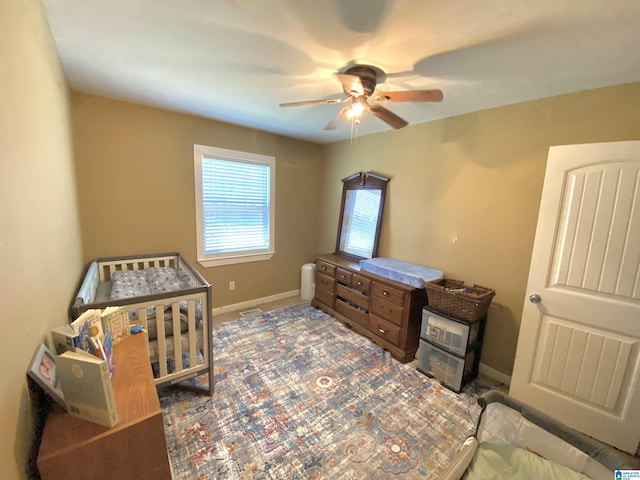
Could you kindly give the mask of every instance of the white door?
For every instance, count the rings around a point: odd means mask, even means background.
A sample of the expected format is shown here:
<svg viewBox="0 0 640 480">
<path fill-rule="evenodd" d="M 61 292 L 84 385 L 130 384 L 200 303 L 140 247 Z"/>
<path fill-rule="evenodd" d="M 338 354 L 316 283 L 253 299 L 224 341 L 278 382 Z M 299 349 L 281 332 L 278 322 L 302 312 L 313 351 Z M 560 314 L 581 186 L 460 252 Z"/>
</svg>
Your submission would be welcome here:
<svg viewBox="0 0 640 480">
<path fill-rule="evenodd" d="M 628 452 L 636 452 L 640 439 L 640 141 L 550 147 L 548 160 L 510 392 L 512 396 L 582 432 Z"/>
</svg>

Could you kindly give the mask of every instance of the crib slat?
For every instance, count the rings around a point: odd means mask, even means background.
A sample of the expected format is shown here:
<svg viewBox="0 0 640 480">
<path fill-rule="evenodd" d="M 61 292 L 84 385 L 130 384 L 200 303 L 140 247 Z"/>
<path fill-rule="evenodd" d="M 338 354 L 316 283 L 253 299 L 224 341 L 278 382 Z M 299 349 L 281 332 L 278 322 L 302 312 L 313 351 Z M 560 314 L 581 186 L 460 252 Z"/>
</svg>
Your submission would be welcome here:
<svg viewBox="0 0 640 480">
<path fill-rule="evenodd" d="M 158 354 L 158 359 L 160 378 L 167 376 L 167 357 L 164 318 L 164 309 L 163 305 L 155 305 L 156 317 L 157 336 Z"/>
<path fill-rule="evenodd" d="M 174 352 L 175 366 L 175 372 L 179 372 L 183 370 L 182 353 L 182 340 L 181 331 L 180 310 L 180 306 L 178 301 L 172 303 L 173 331 Z"/>
<path fill-rule="evenodd" d="M 188 330 L 189 346 L 189 350 L 190 366 L 195 367 L 198 362 L 197 361 L 196 346 L 197 348 L 196 331 L 196 324 L 195 303 L 193 299 L 189 299 L 187 303 Z"/>
<path fill-rule="evenodd" d="M 99 274 L 99 278 L 100 282 L 108 281 L 110 279 L 108 278 L 107 277 L 107 269 L 103 266 L 105 265 L 98 265 Z"/>
<path fill-rule="evenodd" d="M 205 295 L 199 295 L 200 304 L 202 309 L 202 318 L 201 322 L 202 326 L 202 334 L 203 342 L 202 347 L 203 359 L 203 363 L 205 366 L 209 366 L 209 340 L 208 342 L 209 334 L 208 330 L 209 320 L 208 311 L 206 307 L 207 303 Z"/>
<path fill-rule="evenodd" d="M 138 322 L 142 325 L 146 332 L 148 332 L 148 323 L 147 312 L 146 307 L 142 307 L 137 309 Z M 149 333 L 145 334 L 145 338 L 147 349 L 149 348 L 149 341 L 148 334 Z"/>
</svg>

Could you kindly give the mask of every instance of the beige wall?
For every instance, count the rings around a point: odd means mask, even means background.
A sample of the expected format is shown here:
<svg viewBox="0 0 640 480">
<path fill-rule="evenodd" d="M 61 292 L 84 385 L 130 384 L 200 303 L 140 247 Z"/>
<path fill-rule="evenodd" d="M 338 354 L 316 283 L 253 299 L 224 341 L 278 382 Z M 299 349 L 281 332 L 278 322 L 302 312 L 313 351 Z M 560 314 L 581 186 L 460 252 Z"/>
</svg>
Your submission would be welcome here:
<svg viewBox="0 0 640 480">
<path fill-rule="evenodd" d="M 391 177 L 384 217 L 379 254 L 443 270 L 448 277 L 493 288 L 498 292 L 494 300 L 505 308 L 490 308 L 482 359 L 483 364 L 507 375 L 511 375 L 548 150 L 552 145 L 640 139 L 640 83 L 636 83 L 546 99 L 474 113 L 360 138 L 352 146 L 349 141 L 329 145 L 325 187 L 328 204 L 325 211 L 322 244 L 323 250 L 330 251 L 334 248 L 342 178 L 357 171 L 374 171 Z M 379 121 L 373 117 L 362 121 Z"/>
<path fill-rule="evenodd" d="M 300 289 L 300 266 L 312 260 L 319 248 L 317 220 L 323 199 L 323 147 L 254 130 L 172 112 L 139 106 L 83 94 L 74 94 L 71 101 L 83 244 L 85 262 L 95 257 L 178 251 L 213 284 L 213 306 L 220 307 Z M 276 156 L 276 197 L 275 242 L 276 254 L 270 261 L 206 268 L 196 263 L 196 242 L 193 144 L 199 144 Z M 228 290 L 229 281 L 236 281 L 236 290 Z"/>
<path fill-rule="evenodd" d="M 30 448 L 33 425 L 25 388 L 25 373 L 34 350 L 41 343 L 50 329 L 65 322 L 70 298 L 82 267 L 82 259 L 73 170 L 66 85 L 40 0 L 13 0 L 0 2 L 0 31 L 2 35 L 2 53 L 0 57 L 0 189 L 0 322 L 3 333 L 0 337 L 0 423 L 2 427 L 0 455 L 0 476 L 4 479 L 26 478 L 25 470 Z"/>
</svg>

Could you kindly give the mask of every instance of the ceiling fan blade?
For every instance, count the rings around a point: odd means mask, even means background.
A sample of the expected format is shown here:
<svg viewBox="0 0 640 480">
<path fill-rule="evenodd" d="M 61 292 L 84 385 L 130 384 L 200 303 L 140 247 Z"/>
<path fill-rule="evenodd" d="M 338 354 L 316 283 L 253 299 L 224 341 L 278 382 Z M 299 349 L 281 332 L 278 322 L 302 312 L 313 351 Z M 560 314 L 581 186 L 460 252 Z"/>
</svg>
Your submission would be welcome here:
<svg viewBox="0 0 640 480">
<path fill-rule="evenodd" d="M 324 130 L 332 130 L 336 129 L 343 120 L 347 117 L 347 113 L 352 106 L 346 106 L 339 111 L 331 120 L 325 127 Z"/>
<path fill-rule="evenodd" d="M 321 104 L 333 104 L 342 103 L 348 99 L 346 97 L 345 99 L 339 98 L 334 99 L 314 100 L 305 101 L 289 102 L 279 104 L 280 107 L 290 107 L 301 106 Z"/>
<path fill-rule="evenodd" d="M 364 90 L 361 78 L 355 75 L 339 73 L 335 73 L 335 76 L 339 79 L 342 84 L 343 89 L 345 94 L 355 96 L 360 96 L 364 95 Z"/>
<path fill-rule="evenodd" d="M 442 101 L 444 97 L 442 91 L 438 89 L 434 89 L 430 90 L 395 91 L 381 92 L 375 93 L 373 100 L 382 101 L 409 102 L 438 102 Z"/>
<path fill-rule="evenodd" d="M 406 121 L 381 105 L 375 104 L 370 106 L 370 110 L 374 115 L 388 124 L 393 128 L 398 129 L 408 125 Z"/>
</svg>

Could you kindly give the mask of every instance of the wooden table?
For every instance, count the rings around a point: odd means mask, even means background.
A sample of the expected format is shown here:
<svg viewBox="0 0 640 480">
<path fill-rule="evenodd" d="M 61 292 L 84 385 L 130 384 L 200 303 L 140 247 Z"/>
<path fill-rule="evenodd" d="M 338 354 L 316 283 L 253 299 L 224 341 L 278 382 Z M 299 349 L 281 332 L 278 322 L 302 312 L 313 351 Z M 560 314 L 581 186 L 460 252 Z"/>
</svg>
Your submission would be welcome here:
<svg viewBox="0 0 640 480">
<path fill-rule="evenodd" d="M 51 412 L 46 420 L 37 461 L 42 480 L 82 479 L 99 480 L 143 480 L 152 479 L 156 480 L 171 479 L 171 469 L 168 457 L 162 415 L 144 337 L 140 334 L 134 335 L 114 346 L 115 368 L 112 380 L 119 420 L 115 427 L 109 428 L 74 417 L 59 409 Z"/>
</svg>

